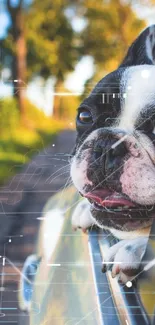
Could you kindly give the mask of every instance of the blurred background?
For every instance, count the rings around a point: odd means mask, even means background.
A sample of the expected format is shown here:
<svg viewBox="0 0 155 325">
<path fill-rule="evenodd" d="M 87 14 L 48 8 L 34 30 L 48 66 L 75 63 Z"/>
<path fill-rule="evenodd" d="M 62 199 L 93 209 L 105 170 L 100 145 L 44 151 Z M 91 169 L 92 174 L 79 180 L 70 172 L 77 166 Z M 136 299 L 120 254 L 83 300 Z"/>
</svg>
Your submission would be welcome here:
<svg viewBox="0 0 155 325">
<path fill-rule="evenodd" d="M 77 107 L 82 98 L 88 94 L 96 82 L 109 72 L 117 67 L 124 55 L 128 47 L 142 29 L 147 25 L 153 22 L 155 15 L 155 8 L 152 1 L 104 0 L 81 0 L 77 1 L 71 0 L 56 0 L 52 2 L 48 0 L 0 0 L 0 70 L 1 74 L 0 85 L 0 181 L 1 185 L 18 170 L 18 166 L 28 161 L 33 155 L 35 150 L 39 150 L 51 142 L 52 136 L 64 128 L 74 128 L 74 120 Z"/>
<path fill-rule="evenodd" d="M 5 275 L 0 281 L 1 301 L 8 302 L 8 295 L 17 306 L 16 291 L 24 259 L 33 251 L 42 209 L 48 198 L 59 190 L 70 184 L 68 156 L 74 145 L 75 139 L 75 121 L 76 110 L 81 100 L 88 95 L 96 83 L 109 72 L 117 68 L 131 43 L 146 26 L 155 22 L 155 0 L 138 1 L 130 0 L 54 0 L 0 0 L 0 228 L 0 254 L 13 262 L 0 265 Z M 5 317 L 5 322 L 18 323 L 18 314 L 16 306 L 10 317 L 9 310 Z"/>
</svg>

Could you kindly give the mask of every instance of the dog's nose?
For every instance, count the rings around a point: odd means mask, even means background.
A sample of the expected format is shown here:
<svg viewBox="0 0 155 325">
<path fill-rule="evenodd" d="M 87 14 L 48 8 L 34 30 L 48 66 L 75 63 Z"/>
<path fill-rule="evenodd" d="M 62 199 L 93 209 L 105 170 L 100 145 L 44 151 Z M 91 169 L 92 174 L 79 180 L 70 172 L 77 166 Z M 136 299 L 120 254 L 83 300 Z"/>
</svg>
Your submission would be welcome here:
<svg viewBox="0 0 155 325">
<path fill-rule="evenodd" d="M 124 141 L 120 142 L 118 140 L 118 145 L 116 139 L 115 141 L 109 141 L 109 143 L 105 145 L 104 142 L 103 142 L 102 146 L 96 146 L 96 148 L 94 148 L 94 156 L 96 163 L 105 166 L 105 171 L 112 170 L 113 170 L 119 166 L 122 160 L 127 153 L 127 148 Z"/>
<path fill-rule="evenodd" d="M 117 145 L 111 145 L 111 147 L 105 153 L 105 170 L 113 170 L 122 164 L 122 160 L 127 153 L 127 148 L 124 142 L 122 142 Z"/>
</svg>

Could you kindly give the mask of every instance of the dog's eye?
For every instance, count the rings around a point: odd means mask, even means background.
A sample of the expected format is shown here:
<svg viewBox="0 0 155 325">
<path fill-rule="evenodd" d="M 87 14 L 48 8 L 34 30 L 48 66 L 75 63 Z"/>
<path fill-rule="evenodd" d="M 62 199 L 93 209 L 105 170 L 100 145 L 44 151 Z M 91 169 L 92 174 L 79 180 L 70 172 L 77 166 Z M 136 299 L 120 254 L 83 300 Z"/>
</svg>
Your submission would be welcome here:
<svg viewBox="0 0 155 325">
<path fill-rule="evenodd" d="M 92 123 L 93 119 L 92 121 L 92 116 L 90 112 L 88 110 L 84 110 L 80 112 L 79 111 L 78 118 L 79 122 L 87 124 L 85 123 L 90 123 L 88 124 Z"/>
</svg>

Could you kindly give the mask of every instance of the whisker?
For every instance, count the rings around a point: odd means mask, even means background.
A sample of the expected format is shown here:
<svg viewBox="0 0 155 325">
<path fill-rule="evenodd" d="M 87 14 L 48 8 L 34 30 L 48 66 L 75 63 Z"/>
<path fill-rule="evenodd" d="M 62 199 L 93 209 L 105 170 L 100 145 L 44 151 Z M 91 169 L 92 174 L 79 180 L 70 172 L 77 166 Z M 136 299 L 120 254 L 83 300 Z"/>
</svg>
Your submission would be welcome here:
<svg viewBox="0 0 155 325">
<path fill-rule="evenodd" d="M 56 179 L 61 176 L 69 172 L 68 171 L 67 169 L 65 172 L 64 170 L 64 172 L 57 175 L 53 178 L 52 179 L 49 183 L 50 184 Z"/>
<path fill-rule="evenodd" d="M 51 175 L 49 176 L 45 182 L 46 184 L 50 178 L 54 176 L 57 172 L 67 167 L 68 166 L 70 166 L 70 163 L 66 164 L 66 165 L 61 167 L 57 170 Z"/>
</svg>

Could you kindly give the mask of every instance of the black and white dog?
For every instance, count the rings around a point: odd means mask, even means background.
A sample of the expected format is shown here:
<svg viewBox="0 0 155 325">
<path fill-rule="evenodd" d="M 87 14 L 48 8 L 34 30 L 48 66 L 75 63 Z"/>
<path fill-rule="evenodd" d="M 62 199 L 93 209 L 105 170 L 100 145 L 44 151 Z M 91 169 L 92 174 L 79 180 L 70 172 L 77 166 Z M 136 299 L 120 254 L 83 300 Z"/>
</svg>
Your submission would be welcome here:
<svg viewBox="0 0 155 325">
<path fill-rule="evenodd" d="M 78 205 L 73 215 L 72 221 L 74 228 L 80 227 L 84 230 L 94 224 L 102 228 L 108 229 L 118 238 L 122 240 L 110 248 L 105 262 L 113 262 L 112 272 L 113 278 L 117 273 L 122 282 L 126 282 L 139 268 L 141 259 L 144 253 L 152 221 L 155 216 L 155 65 L 155 24 L 143 31 L 130 47 L 125 58 L 119 68 L 106 76 L 97 84 L 89 96 L 83 101 L 78 110 L 76 123 L 77 127 L 77 138 L 75 150 L 71 163 L 71 176 L 74 184 L 80 193 L 85 199 Z"/>
</svg>

